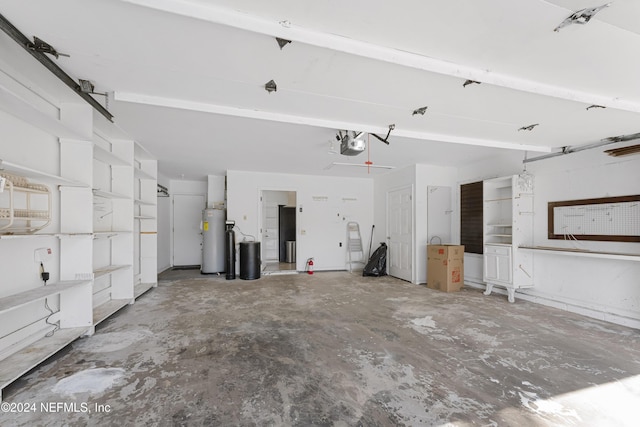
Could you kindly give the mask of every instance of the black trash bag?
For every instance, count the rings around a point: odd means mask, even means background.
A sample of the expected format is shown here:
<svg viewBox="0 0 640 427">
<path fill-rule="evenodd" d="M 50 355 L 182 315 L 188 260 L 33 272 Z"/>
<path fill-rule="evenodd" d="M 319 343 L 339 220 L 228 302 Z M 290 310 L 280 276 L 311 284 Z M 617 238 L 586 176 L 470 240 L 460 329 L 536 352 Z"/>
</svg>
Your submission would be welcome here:
<svg viewBox="0 0 640 427">
<path fill-rule="evenodd" d="M 366 265 L 363 271 L 363 276 L 372 276 L 377 277 L 386 275 L 387 243 L 382 242 L 372 255 Z"/>
</svg>

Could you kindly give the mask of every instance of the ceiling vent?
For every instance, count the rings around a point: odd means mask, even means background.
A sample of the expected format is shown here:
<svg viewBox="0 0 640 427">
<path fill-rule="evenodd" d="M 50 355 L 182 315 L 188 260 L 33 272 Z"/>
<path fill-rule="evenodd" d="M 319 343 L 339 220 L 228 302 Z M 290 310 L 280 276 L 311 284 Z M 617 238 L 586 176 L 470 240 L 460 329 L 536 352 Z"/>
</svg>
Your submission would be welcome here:
<svg viewBox="0 0 640 427">
<path fill-rule="evenodd" d="M 354 156 L 360 154 L 366 149 L 365 133 L 352 131 L 353 132 L 345 131 L 344 136 L 340 130 L 336 138 L 341 142 L 340 147 L 340 154 L 348 156 Z"/>
</svg>

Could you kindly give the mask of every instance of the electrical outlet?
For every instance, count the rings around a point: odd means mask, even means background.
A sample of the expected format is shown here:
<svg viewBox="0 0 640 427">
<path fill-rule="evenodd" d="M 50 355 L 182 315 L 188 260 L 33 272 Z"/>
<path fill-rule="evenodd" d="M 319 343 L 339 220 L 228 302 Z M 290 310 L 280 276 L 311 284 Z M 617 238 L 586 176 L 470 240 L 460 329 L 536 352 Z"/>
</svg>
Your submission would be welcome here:
<svg viewBox="0 0 640 427">
<path fill-rule="evenodd" d="M 52 249 L 50 248 L 39 248 L 34 250 L 34 262 L 38 263 L 43 263 L 48 261 L 51 260 L 52 256 Z"/>
</svg>

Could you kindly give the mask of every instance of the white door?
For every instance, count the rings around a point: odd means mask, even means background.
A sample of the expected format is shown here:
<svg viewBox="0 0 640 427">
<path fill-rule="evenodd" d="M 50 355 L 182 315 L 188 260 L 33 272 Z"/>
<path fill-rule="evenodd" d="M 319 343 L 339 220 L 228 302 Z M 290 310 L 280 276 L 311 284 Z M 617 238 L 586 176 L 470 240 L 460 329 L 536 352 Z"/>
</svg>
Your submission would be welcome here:
<svg viewBox="0 0 640 427">
<path fill-rule="evenodd" d="M 190 266 L 201 265 L 202 259 L 202 236 L 200 226 L 202 219 L 202 212 L 205 207 L 205 199 L 204 195 L 196 195 L 174 194 L 173 199 L 173 266 Z"/>
<path fill-rule="evenodd" d="M 388 228 L 388 271 L 390 275 L 408 281 L 412 281 L 412 225 L 413 219 L 412 214 L 413 210 L 412 203 L 412 187 L 407 187 L 403 189 L 387 192 Z"/>
<path fill-rule="evenodd" d="M 264 261 L 279 261 L 279 235 L 278 212 L 278 205 L 276 202 L 266 201 L 263 204 L 263 219 L 262 236 L 263 252 L 262 256 Z"/>
<path fill-rule="evenodd" d="M 427 221 L 428 243 L 439 244 L 451 243 L 451 188 L 440 186 L 428 186 L 427 191 Z"/>
</svg>

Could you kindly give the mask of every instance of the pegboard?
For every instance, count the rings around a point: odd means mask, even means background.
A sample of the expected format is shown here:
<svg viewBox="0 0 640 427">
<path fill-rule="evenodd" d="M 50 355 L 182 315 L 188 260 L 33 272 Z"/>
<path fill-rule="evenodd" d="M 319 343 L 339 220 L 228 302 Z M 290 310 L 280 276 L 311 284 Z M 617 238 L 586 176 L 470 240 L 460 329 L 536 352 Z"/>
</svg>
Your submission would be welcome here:
<svg viewBox="0 0 640 427">
<path fill-rule="evenodd" d="M 595 199 L 588 199 L 559 202 L 550 202 L 548 206 L 549 220 L 548 229 L 549 239 L 580 240 L 621 241 L 640 242 L 640 195 L 632 196 L 610 197 Z"/>
</svg>

